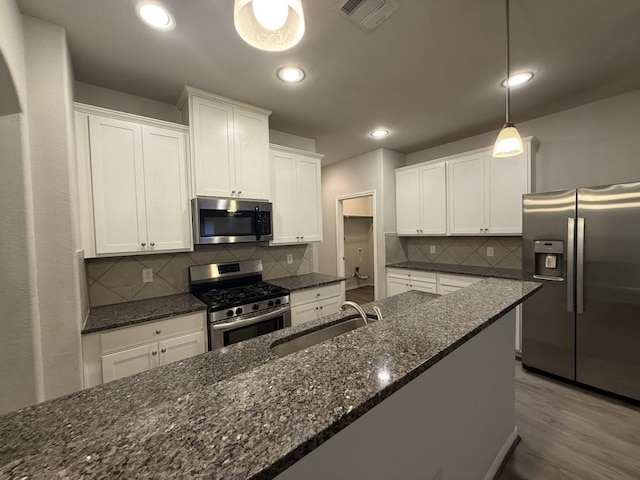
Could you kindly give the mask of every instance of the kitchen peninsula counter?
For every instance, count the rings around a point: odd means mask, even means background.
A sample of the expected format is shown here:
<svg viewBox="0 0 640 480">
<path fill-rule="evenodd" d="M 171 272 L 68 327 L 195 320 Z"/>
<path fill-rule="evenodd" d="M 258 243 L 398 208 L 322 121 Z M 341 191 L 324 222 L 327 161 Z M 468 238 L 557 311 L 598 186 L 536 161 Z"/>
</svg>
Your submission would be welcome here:
<svg viewBox="0 0 640 480">
<path fill-rule="evenodd" d="M 455 352 L 540 288 L 540 284 L 490 278 L 443 297 L 413 291 L 366 305 L 368 312 L 376 304 L 381 307 L 384 319 L 283 358 L 276 358 L 269 347 L 334 322 L 354 312 L 343 312 L 215 351 L 37 405 L 0 417 L 0 478 L 181 478 L 268 479 L 286 473 L 288 467 L 318 449 L 389 397 Z"/>
<path fill-rule="evenodd" d="M 314 272 L 314 273 L 303 274 L 266 280 L 269 283 L 293 291 L 339 283 L 346 280 L 344 277 L 324 274 Z"/>
</svg>

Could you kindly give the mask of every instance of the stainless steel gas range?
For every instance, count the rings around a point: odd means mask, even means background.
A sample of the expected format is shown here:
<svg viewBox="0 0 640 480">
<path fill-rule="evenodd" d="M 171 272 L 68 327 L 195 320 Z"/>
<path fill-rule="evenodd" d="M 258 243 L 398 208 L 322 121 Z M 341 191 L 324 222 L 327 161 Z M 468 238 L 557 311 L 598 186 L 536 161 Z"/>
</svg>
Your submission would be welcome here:
<svg viewBox="0 0 640 480">
<path fill-rule="evenodd" d="M 291 325 L 289 290 L 262 281 L 262 260 L 249 260 L 236 262 L 193 266 L 189 267 L 190 292 L 208 305 L 208 340 L 209 350 L 214 350 L 287 327 Z"/>
</svg>

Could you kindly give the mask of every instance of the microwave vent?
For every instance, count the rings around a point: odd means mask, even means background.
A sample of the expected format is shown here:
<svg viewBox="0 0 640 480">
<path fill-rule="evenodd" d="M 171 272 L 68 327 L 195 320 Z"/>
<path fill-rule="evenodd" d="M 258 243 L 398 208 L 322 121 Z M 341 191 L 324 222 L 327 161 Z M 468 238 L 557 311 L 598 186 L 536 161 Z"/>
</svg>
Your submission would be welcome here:
<svg viewBox="0 0 640 480">
<path fill-rule="evenodd" d="M 395 1 L 391 0 L 341 0 L 338 6 L 340 12 L 359 27 L 365 31 L 370 31 L 379 26 L 382 22 L 388 18 L 399 8 L 399 4 Z"/>
</svg>

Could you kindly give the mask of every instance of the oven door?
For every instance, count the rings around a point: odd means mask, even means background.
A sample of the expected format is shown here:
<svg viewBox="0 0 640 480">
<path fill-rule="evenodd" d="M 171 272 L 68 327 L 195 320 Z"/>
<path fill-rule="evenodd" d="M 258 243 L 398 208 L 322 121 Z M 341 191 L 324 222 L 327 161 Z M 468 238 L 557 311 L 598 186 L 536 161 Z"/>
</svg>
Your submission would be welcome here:
<svg viewBox="0 0 640 480">
<path fill-rule="evenodd" d="M 267 202 L 232 200 L 234 199 L 220 199 L 209 197 L 196 197 L 192 202 L 194 237 L 194 244 L 210 244 L 265 241 L 272 240 L 271 221 L 271 204 Z"/>
<path fill-rule="evenodd" d="M 284 307 L 280 307 L 252 316 L 238 319 L 230 322 L 218 323 L 210 323 L 209 328 L 209 346 L 210 350 L 214 350 L 278 330 L 291 326 L 291 322 L 290 305 Z"/>
</svg>

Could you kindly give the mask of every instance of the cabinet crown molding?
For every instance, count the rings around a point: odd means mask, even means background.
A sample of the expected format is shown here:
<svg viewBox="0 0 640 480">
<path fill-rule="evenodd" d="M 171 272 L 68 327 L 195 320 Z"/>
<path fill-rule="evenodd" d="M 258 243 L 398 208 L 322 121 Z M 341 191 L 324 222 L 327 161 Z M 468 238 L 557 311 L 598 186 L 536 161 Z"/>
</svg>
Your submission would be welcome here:
<svg viewBox="0 0 640 480">
<path fill-rule="evenodd" d="M 104 116 L 137 123 L 144 125 L 161 128 L 165 128 L 189 134 L 189 127 L 185 125 L 152 118 L 126 112 L 119 111 L 91 105 L 77 102 L 73 102 L 75 112 L 77 112 L 94 115 Z"/>
<path fill-rule="evenodd" d="M 293 153 L 302 154 L 309 157 L 321 159 L 325 156 L 319 153 L 298 149 L 291 147 L 275 144 L 270 143 L 269 145 L 270 149 L 278 150 L 280 151 Z"/>
<path fill-rule="evenodd" d="M 231 99 L 189 86 L 185 86 L 177 102 L 177 109 L 182 110 L 189 96 L 194 96 L 218 102 L 252 111 L 263 115 L 268 116 L 272 113 L 272 111 L 259 107 L 235 100 Z"/>
</svg>

